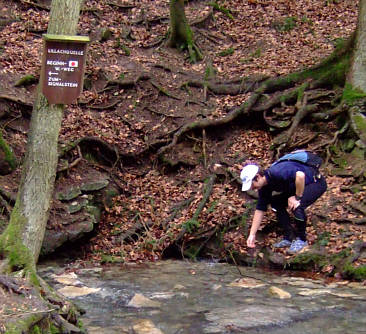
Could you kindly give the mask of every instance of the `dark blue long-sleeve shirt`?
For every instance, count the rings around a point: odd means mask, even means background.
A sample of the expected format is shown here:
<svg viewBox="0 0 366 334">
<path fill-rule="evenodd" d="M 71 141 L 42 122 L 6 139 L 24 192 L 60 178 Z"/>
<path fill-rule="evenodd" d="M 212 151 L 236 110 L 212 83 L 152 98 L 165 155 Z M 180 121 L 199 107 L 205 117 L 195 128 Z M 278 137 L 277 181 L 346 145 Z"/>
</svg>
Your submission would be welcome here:
<svg viewBox="0 0 366 334">
<path fill-rule="evenodd" d="M 272 166 L 263 172 L 266 178 L 268 183 L 259 190 L 259 198 L 257 204 L 256 209 L 263 211 L 266 211 L 269 204 L 270 204 L 272 193 L 273 191 L 287 194 L 287 198 L 295 195 L 296 188 L 295 184 L 296 174 L 297 171 L 302 171 L 305 175 L 305 186 L 310 183 L 314 183 L 316 179 L 316 172 L 313 168 L 308 166 L 304 164 L 293 161 L 284 161 Z"/>
</svg>

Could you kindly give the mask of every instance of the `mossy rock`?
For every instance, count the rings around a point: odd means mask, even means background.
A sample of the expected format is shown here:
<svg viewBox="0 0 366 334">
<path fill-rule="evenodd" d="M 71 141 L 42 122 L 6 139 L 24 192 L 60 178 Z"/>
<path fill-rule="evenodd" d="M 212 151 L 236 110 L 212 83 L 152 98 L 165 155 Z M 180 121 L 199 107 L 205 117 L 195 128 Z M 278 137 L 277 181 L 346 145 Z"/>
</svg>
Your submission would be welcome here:
<svg viewBox="0 0 366 334">
<path fill-rule="evenodd" d="M 76 198 L 80 195 L 82 194 L 80 188 L 78 187 L 72 187 L 56 194 L 56 198 L 62 201 L 68 201 L 72 200 Z"/>
<path fill-rule="evenodd" d="M 332 175 L 341 176 L 352 176 L 356 178 L 365 175 L 366 171 L 366 166 L 364 156 L 364 151 L 356 147 L 351 153 L 341 153 L 336 157 L 332 158 L 333 162 L 338 166 L 332 169 L 331 172 Z"/>
<path fill-rule="evenodd" d="M 82 192 L 88 192 L 97 191 L 102 189 L 108 186 L 110 180 L 104 179 L 96 181 L 95 181 L 83 183 L 80 188 Z"/>
<path fill-rule="evenodd" d="M 309 251 L 295 255 L 294 257 L 289 260 L 288 265 L 292 268 L 290 269 L 299 270 L 311 270 L 315 269 L 317 270 L 321 268 L 328 263 L 328 259 L 326 254 L 322 251 L 314 250 L 309 250 Z"/>
</svg>

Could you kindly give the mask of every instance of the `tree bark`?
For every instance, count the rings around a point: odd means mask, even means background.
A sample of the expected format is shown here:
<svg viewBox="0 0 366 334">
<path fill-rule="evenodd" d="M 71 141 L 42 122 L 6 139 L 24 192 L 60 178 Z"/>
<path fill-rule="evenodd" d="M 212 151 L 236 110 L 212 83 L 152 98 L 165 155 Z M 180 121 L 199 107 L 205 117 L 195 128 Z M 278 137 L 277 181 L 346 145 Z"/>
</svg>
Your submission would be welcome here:
<svg viewBox="0 0 366 334">
<path fill-rule="evenodd" d="M 359 12 L 357 26 L 355 34 L 355 44 L 352 55 L 350 69 L 348 73 L 346 90 L 349 92 L 343 95 L 347 98 L 345 102 L 349 105 L 349 117 L 351 126 L 353 130 L 365 146 L 366 144 L 366 120 L 364 104 L 366 100 L 366 69 L 365 65 L 366 49 L 366 0 L 359 0 Z"/>
<path fill-rule="evenodd" d="M 58 158 L 57 143 L 63 115 L 64 105 L 50 105 L 39 87 L 33 109 L 27 147 L 27 151 L 23 168 L 22 177 L 14 209 L 11 214 L 10 221 L 6 229 L 0 238 L 0 252 L 5 255 L 6 260 L 0 269 L 6 272 L 23 269 L 29 269 L 35 272 L 35 266 L 38 260 L 48 218 L 50 205 L 54 186 Z M 52 0 L 50 19 L 48 29 L 48 34 L 76 35 L 77 27 L 82 0 Z"/>
<path fill-rule="evenodd" d="M 366 0 L 359 0 L 359 12 L 355 38 L 355 45 L 352 57 L 351 65 L 350 69 L 348 73 L 347 82 L 351 83 L 354 88 L 360 89 L 364 92 L 366 92 L 366 70 L 365 66 L 366 48 Z"/>
<path fill-rule="evenodd" d="M 188 49 L 189 55 L 192 62 L 195 62 L 203 58 L 199 48 L 195 45 L 194 40 L 193 33 L 189 25 L 185 14 L 184 5 L 184 0 L 170 0 L 170 25 L 171 33 L 169 42 L 169 46 L 182 49 Z"/>
</svg>

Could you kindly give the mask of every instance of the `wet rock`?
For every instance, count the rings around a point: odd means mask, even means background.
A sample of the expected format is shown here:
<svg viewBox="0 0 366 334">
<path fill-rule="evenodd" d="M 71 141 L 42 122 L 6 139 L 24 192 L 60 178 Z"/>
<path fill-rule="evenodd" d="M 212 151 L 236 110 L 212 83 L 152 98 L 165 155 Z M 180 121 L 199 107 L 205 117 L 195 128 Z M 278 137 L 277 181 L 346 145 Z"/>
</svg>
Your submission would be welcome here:
<svg viewBox="0 0 366 334">
<path fill-rule="evenodd" d="M 88 329 L 88 334 L 117 334 L 115 333 L 122 334 L 130 334 L 129 328 L 127 328 L 124 326 L 115 326 L 107 328 L 106 327 L 88 326 L 85 324 L 86 325 Z"/>
<path fill-rule="evenodd" d="M 331 293 L 331 290 L 329 289 L 303 289 L 297 293 L 300 295 L 305 296 L 316 296 L 323 295 Z"/>
<path fill-rule="evenodd" d="M 93 268 L 86 268 L 80 269 L 79 268 L 78 273 L 83 274 L 88 274 L 88 276 L 101 276 L 99 275 L 103 272 L 103 268 L 97 267 Z"/>
<path fill-rule="evenodd" d="M 66 286 L 62 288 L 57 291 L 66 297 L 77 297 L 84 296 L 90 294 L 96 293 L 101 290 L 100 289 L 100 288 L 79 287 L 78 287 L 72 286 Z"/>
<path fill-rule="evenodd" d="M 269 294 L 274 297 L 281 299 L 286 299 L 291 298 L 291 294 L 288 292 L 284 290 L 274 286 L 271 286 L 268 290 Z"/>
<path fill-rule="evenodd" d="M 364 296 L 347 292 L 335 291 L 331 291 L 330 294 L 338 297 L 345 298 L 351 298 L 362 299 L 366 299 L 366 295 Z"/>
<path fill-rule="evenodd" d="M 134 334 L 164 334 L 161 330 L 157 328 L 151 320 L 147 319 L 142 319 L 133 325 L 133 328 Z"/>
<path fill-rule="evenodd" d="M 77 201 L 72 202 L 68 207 L 68 212 L 71 214 L 79 212 L 88 202 L 85 200 L 79 202 Z"/>
<path fill-rule="evenodd" d="M 246 288 L 250 288 L 250 289 L 262 287 L 268 285 L 262 281 L 252 278 L 246 277 L 245 278 L 241 278 L 236 280 L 228 285 L 228 286 Z"/>
<path fill-rule="evenodd" d="M 78 279 L 78 276 L 73 272 L 69 273 L 66 273 L 59 275 L 52 274 L 51 277 L 57 282 L 66 285 L 72 286 L 76 286 L 82 284 Z"/>
<path fill-rule="evenodd" d="M 234 308 L 218 308 L 206 314 L 206 319 L 213 323 L 205 328 L 205 333 L 225 333 L 227 328 L 231 328 L 235 331 L 265 326 L 281 326 L 293 321 L 300 316 L 300 312 L 298 310 L 288 307 L 279 306 L 253 305 L 245 305 L 245 306 Z"/>
<path fill-rule="evenodd" d="M 151 296 L 152 299 L 163 299 L 161 300 L 171 299 L 174 297 L 183 297 L 188 298 L 189 294 L 188 293 L 180 292 L 155 292 L 157 293 L 153 293 Z"/>
<path fill-rule="evenodd" d="M 218 290 L 222 288 L 222 285 L 220 284 L 216 284 L 212 286 L 212 290 L 214 290 L 214 291 Z"/>
<path fill-rule="evenodd" d="M 181 290 L 186 289 L 186 287 L 180 284 L 176 284 L 173 289 L 176 290 Z"/>
<path fill-rule="evenodd" d="M 352 282 L 348 284 L 348 288 L 349 287 L 357 289 L 366 289 L 366 285 L 362 284 L 364 283 L 354 282 Z"/>
<path fill-rule="evenodd" d="M 141 294 L 136 293 L 132 299 L 131 299 L 127 305 L 127 306 L 131 307 L 140 308 L 147 308 L 145 307 L 157 308 L 161 306 L 161 303 L 156 301 L 154 301 L 146 297 Z"/>
</svg>

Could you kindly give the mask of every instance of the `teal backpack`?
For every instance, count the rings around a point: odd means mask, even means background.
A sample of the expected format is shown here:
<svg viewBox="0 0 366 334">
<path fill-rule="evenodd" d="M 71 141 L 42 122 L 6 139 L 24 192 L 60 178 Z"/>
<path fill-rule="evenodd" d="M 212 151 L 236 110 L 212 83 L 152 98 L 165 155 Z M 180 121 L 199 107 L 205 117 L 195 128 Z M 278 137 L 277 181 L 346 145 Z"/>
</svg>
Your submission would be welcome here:
<svg viewBox="0 0 366 334">
<path fill-rule="evenodd" d="M 286 154 L 273 163 L 272 166 L 285 161 L 294 161 L 299 162 L 314 168 L 318 170 L 322 164 L 323 162 L 322 158 L 315 154 L 309 151 L 303 150 L 298 150 L 290 153 Z"/>
</svg>

